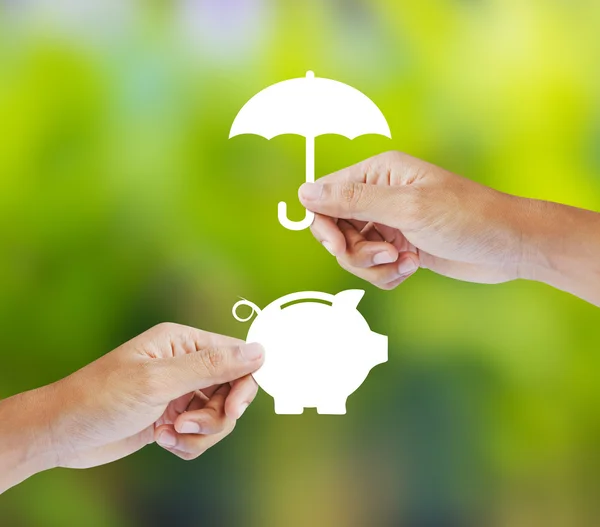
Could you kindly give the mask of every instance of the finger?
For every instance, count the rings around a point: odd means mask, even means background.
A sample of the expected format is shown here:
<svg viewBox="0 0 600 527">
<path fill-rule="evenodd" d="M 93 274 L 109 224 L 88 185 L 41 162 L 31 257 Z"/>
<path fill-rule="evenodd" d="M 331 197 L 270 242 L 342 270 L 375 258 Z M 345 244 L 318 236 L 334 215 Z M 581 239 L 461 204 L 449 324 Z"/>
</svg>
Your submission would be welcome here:
<svg viewBox="0 0 600 527">
<path fill-rule="evenodd" d="M 361 232 L 369 226 L 372 222 L 361 221 L 353 219 L 347 219 L 344 221 L 346 221 L 352 225 L 357 231 Z"/>
<path fill-rule="evenodd" d="M 299 194 L 300 201 L 309 210 L 313 212 L 336 218 L 351 219 L 375 222 L 398 228 L 403 210 L 409 205 L 409 199 L 413 186 L 398 186 L 392 187 L 353 182 L 333 183 L 323 183 L 319 181 L 315 183 L 305 183 L 300 187 Z"/>
<path fill-rule="evenodd" d="M 244 343 L 242 340 L 201 330 L 193 327 L 171 323 L 162 323 L 155 326 L 143 334 L 136 338 L 143 339 L 143 348 L 154 358 L 168 358 L 192 353 L 205 348 L 238 346 Z"/>
<path fill-rule="evenodd" d="M 232 383 L 231 391 L 227 397 L 225 404 L 225 411 L 228 416 L 234 419 L 239 419 L 256 396 L 258 390 L 258 386 L 252 375 L 247 376 L 237 380 Z"/>
<path fill-rule="evenodd" d="M 339 170 L 320 178 L 319 181 L 325 183 L 342 183 L 351 182 L 376 184 L 384 179 L 387 184 L 391 156 L 399 153 L 390 152 L 386 152 L 367 159 L 356 164 Z"/>
<path fill-rule="evenodd" d="M 311 226 L 311 231 L 315 238 L 334 256 L 340 256 L 346 251 L 346 240 L 335 219 L 330 217 L 317 214 Z M 361 222 L 354 220 L 347 220 L 359 231 L 365 227 L 365 222 Z"/>
<path fill-rule="evenodd" d="M 374 223 L 373 228 L 383 239 L 389 243 L 394 243 L 399 236 L 403 237 L 398 229 L 391 227 L 378 223 Z"/>
<path fill-rule="evenodd" d="M 318 181 L 325 183 L 359 182 L 364 183 L 366 182 L 368 168 L 370 160 L 365 160 L 353 165 L 346 167 L 322 177 Z"/>
<path fill-rule="evenodd" d="M 230 384 L 224 384 L 219 387 L 209 400 L 205 402 L 199 400 L 197 408 L 191 403 L 189 410 L 179 416 L 174 423 L 175 430 L 179 433 L 186 434 L 215 434 L 221 432 L 227 425 L 227 417 L 225 413 L 225 401 L 231 389 Z"/>
<path fill-rule="evenodd" d="M 206 405 L 214 393 L 221 385 L 211 390 L 210 397 L 205 394 L 206 390 L 200 390 L 196 391 L 194 396 L 186 410 L 188 412 L 201 409 Z"/>
<path fill-rule="evenodd" d="M 343 254 L 346 248 L 345 243 L 345 239 L 343 235 L 340 231 L 334 219 L 330 217 L 317 214 L 310 228 L 313 235 L 324 247 L 328 252 L 334 256 Z"/>
<path fill-rule="evenodd" d="M 200 394 L 204 396 L 204 400 L 208 400 L 220 387 L 222 385 L 215 385 L 205 388 L 201 389 L 196 392 L 199 396 Z"/>
<path fill-rule="evenodd" d="M 346 240 L 346 252 L 340 257 L 349 265 L 353 267 L 368 267 L 395 262 L 398 257 L 398 250 L 392 245 L 382 241 L 367 241 L 364 235 L 357 231 L 352 224 L 344 220 L 339 220 L 338 225 Z"/>
<path fill-rule="evenodd" d="M 184 412 L 185 412 L 194 397 L 194 393 L 187 393 L 170 402 L 167 407 L 164 415 L 169 422 L 174 422 L 177 417 Z"/>
<path fill-rule="evenodd" d="M 155 441 L 163 448 L 185 460 L 190 460 L 195 459 L 224 438 L 231 433 L 235 426 L 236 420 L 229 420 L 226 428 L 218 434 L 209 435 L 197 434 L 178 434 L 172 425 L 163 425 L 155 430 Z"/>
<path fill-rule="evenodd" d="M 397 262 L 365 268 L 354 267 L 346 263 L 343 258 L 338 258 L 339 265 L 349 272 L 382 289 L 390 289 L 390 284 L 392 284 L 400 278 L 406 278 L 415 273 L 419 266 L 419 256 L 415 253 L 406 252 L 399 255 Z"/>
<path fill-rule="evenodd" d="M 169 358 L 156 360 L 156 369 L 152 373 L 157 377 L 153 381 L 160 396 L 169 399 L 174 399 L 186 393 L 204 389 L 217 384 L 224 384 L 254 372 L 262 365 L 264 358 L 264 350 L 258 343 L 252 343 L 233 346 L 204 348 L 199 351 Z"/>
<path fill-rule="evenodd" d="M 338 262 L 341 267 L 350 273 L 378 287 L 383 288 L 387 284 L 398 278 L 399 275 L 396 264 L 388 264 L 364 268 L 360 267 L 354 267 L 349 264 L 342 258 L 338 258 Z"/>
<path fill-rule="evenodd" d="M 317 181 L 325 183 L 345 183 L 349 182 L 364 183 L 375 185 L 404 185 L 409 184 L 423 174 L 436 169 L 433 165 L 404 153 L 396 151 L 389 151 L 372 157 L 349 167 L 344 168 L 321 178 Z"/>
<path fill-rule="evenodd" d="M 200 350 L 206 347 L 211 347 L 215 348 L 239 346 L 243 346 L 245 343 L 243 340 L 216 333 L 207 332 L 199 330 L 199 334 L 195 335 L 196 350 Z"/>
<path fill-rule="evenodd" d="M 377 229 L 388 243 L 394 245 L 399 252 L 417 252 L 417 248 L 412 244 L 408 240 L 400 230 L 377 224 Z"/>
<path fill-rule="evenodd" d="M 388 290 L 392 290 L 412 276 L 412 274 L 407 274 L 409 275 L 402 276 L 391 282 L 382 286 L 381 289 Z"/>
<path fill-rule="evenodd" d="M 387 241 L 381 233 L 374 222 L 370 222 L 359 232 L 364 236 L 366 240 L 371 241 L 375 241 L 379 242 L 383 241 Z"/>
<path fill-rule="evenodd" d="M 388 227 L 377 223 L 369 222 L 362 231 L 359 231 L 367 241 L 375 241 L 379 242 L 384 241 L 392 245 L 396 248 L 397 253 L 410 252 L 417 253 L 416 247 L 408 241 L 406 237 L 397 229 Z M 348 220 L 339 220 L 338 223 L 340 223 Z"/>
</svg>

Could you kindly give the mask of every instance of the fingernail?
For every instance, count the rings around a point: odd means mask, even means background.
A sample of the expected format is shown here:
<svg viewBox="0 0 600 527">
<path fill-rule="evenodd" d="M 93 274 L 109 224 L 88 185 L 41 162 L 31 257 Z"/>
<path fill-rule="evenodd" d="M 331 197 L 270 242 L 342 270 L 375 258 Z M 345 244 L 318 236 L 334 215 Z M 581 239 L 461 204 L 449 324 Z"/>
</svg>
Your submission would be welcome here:
<svg viewBox="0 0 600 527">
<path fill-rule="evenodd" d="M 253 361 L 257 360 L 261 358 L 263 353 L 263 348 L 260 344 L 256 343 L 252 343 L 241 347 L 241 351 L 243 358 L 249 361 Z"/>
<path fill-rule="evenodd" d="M 242 416 L 248 407 L 249 405 L 250 404 L 246 402 L 241 404 L 240 405 L 238 411 L 238 419 Z"/>
<path fill-rule="evenodd" d="M 406 258 L 402 260 L 401 260 L 398 265 L 398 271 L 400 275 L 405 275 L 413 272 L 417 269 L 417 265 L 415 263 L 412 258 Z"/>
<path fill-rule="evenodd" d="M 195 422 L 191 421 L 185 421 L 181 426 L 180 432 L 183 433 L 190 433 L 197 434 L 201 432 L 201 428 L 199 424 Z"/>
<path fill-rule="evenodd" d="M 394 261 L 394 258 L 389 252 L 385 251 L 381 251 L 383 252 L 376 253 L 373 257 L 373 263 L 376 265 L 391 263 Z"/>
<path fill-rule="evenodd" d="M 168 430 L 164 430 L 159 434 L 157 441 L 161 446 L 169 448 L 176 446 L 177 442 L 176 437 L 172 431 Z"/>
<path fill-rule="evenodd" d="M 323 187 L 321 184 L 311 183 L 304 183 L 300 188 L 300 195 L 303 199 L 308 200 L 316 200 L 320 198 L 322 194 Z"/>
<path fill-rule="evenodd" d="M 333 250 L 333 246 L 328 242 L 327 241 L 323 241 L 322 244 L 325 249 L 332 255 L 335 256 L 335 254 Z"/>
</svg>

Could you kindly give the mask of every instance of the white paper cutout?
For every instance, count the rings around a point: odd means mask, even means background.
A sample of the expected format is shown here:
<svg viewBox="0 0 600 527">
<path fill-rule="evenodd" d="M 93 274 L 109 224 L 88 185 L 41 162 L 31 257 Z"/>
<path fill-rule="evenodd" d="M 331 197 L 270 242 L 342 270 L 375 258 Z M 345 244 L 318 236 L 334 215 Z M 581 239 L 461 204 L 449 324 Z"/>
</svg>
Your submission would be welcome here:
<svg viewBox="0 0 600 527">
<path fill-rule="evenodd" d="M 314 140 L 317 136 L 325 134 L 337 134 L 353 139 L 361 135 L 370 134 L 378 134 L 391 138 L 390 130 L 385 118 L 377 106 L 363 93 L 348 85 L 334 80 L 316 77 L 312 71 L 308 71 L 305 77 L 292 79 L 280 82 L 266 88 L 254 96 L 245 104 L 236 117 L 231 128 L 229 137 L 245 134 L 254 134 L 270 139 L 281 134 L 297 134 L 306 137 L 306 182 L 314 182 Z M 314 219 L 314 214 L 308 210 L 303 221 L 292 221 L 287 218 L 287 204 L 281 201 L 278 205 L 278 217 L 281 225 L 290 230 L 301 230 L 310 226 Z"/>
<path fill-rule="evenodd" d="M 256 314 L 256 318 L 249 329 L 246 342 L 259 342 L 265 349 L 265 363 L 254 375 L 258 384 L 275 399 L 275 413 L 280 414 L 302 414 L 304 408 L 316 407 L 319 414 L 346 414 L 346 399 L 361 385 L 373 367 L 388 360 L 387 337 L 370 330 L 369 325 L 356 307 L 365 293 L 361 290 L 347 290 L 334 295 L 318 292 L 300 292 L 287 295 L 273 302 L 262 310 L 251 302 L 244 299 L 234 305 L 232 311 L 234 317 L 241 322 L 247 322 Z M 253 311 L 245 318 L 240 317 L 236 311 L 242 306 L 250 307 Z"/>
</svg>

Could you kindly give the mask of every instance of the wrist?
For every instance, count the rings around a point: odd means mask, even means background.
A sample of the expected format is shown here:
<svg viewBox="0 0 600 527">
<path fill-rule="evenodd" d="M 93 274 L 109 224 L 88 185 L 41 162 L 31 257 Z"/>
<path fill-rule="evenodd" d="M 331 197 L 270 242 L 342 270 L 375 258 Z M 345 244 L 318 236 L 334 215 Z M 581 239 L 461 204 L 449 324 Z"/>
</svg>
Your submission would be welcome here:
<svg viewBox="0 0 600 527">
<path fill-rule="evenodd" d="M 532 199 L 510 196 L 515 202 L 514 213 L 512 217 L 515 232 L 518 238 L 518 278 L 536 281 L 545 282 L 554 270 L 554 266 L 551 260 L 552 256 L 547 250 L 547 241 L 543 226 L 544 217 L 548 220 L 546 208 L 547 202 Z"/>
<path fill-rule="evenodd" d="M 600 243 L 600 214 L 590 211 L 546 201 L 519 198 L 521 202 L 519 220 L 521 226 L 521 254 L 520 277 L 545 283 L 561 290 L 569 292 L 594 304 L 600 305 Z"/>
<path fill-rule="evenodd" d="M 0 493 L 37 473 L 53 468 L 57 465 L 57 457 L 52 429 L 52 395 L 55 388 L 51 385 L 17 395 L 4 400 L 0 401 Z"/>
<path fill-rule="evenodd" d="M 484 225 L 489 226 L 486 231 L 487 236 L 483 239 L 493 248 L 492 256 L 494 264 L 502 265 L 506 274 L 511 280 L 523 278 L 528 279 L 539 272 L 538 268 L 543 265 L 543 257 L 538 253 L 537 240 L 530 236 L 528 225 L 531 221 L 532 212 L 530 200 L 490 189 L 487 189 L 489 198 L 485 199 L 485 195 L 480 198 L 479 202 L 485 209 Z"/>
</svg>

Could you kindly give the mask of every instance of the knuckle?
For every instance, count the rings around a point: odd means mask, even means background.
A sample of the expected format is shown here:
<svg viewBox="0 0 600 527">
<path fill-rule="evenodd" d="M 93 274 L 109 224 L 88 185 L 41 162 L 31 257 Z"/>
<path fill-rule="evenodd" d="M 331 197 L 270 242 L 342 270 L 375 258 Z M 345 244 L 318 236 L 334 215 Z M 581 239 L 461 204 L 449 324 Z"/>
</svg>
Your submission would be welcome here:
<svg viewBox="0 0 600 527">
<path fill-rule="evenodd" d="M 223 350 L 218 348 L 213 347 L 205 350 L 202 354 L 202 358 L 204 366 L 209 374 L 214 375 L 222 368 L 226 358 Z"/>
<path fill-rule="evenodd" d="M 388 162 L 391 163 L 399 162 L 403 160 L 405 156 L 405 154 L 398 150 L 391 150 L 382 154 L 382 158 Z"/>
<path fill-rule="evenodd" d="M 205 444 L 201 443 L 198 444 L 190 445 L 188 450 L 185 452 L 186 456 L 186 460 L 190 461 L 195 459 L 199 457 L 206 452 L 208 448 Z"/>
<path fill-rule="evenodd" d="M 375 286 L 382 290 L 388 291 L 394 289 L 396 286 L 397 285 L 392 282 L 388 282 L 390 283 L 374 283 Z"/>
<path fill-rule="evenodd" d="M 368 246 L 368 245 L 362 242 L 358 242 L 350 247 L 348 251 L 346 256 L 351 266 L 358 268 L 368 268 L 374 266 L 373 259 L 373 253 Z"/>
<path fill-rule="evenodd" d="M 384 270 L 372 276 L 372 280 L 370 280 L 372 284 L 382 290 L 390 290 L 394 288 L 398 277 L 396 274 L 392 274 L 389 269 L 388 270 Z"/>
<path fill-rule="evenodd" d="M 152 330 L 162 334 L 168 334 L 175 333 L 180 326 L 178 324 L 170 322 L 163 322 L 156 325 L 152 328 Z"/>
<path fill-rule="evenodd" d="M 340 190 L 341 194 L 340 200 L 344 208 L 350 215 L 352 217 L 356 214 L 368 210 L 373 207 L 374 202 L 378 195 L 373 185 L 356 182 L 347 182 L 342 185 Z"/>
<path fill-rule="evenodd" d="M 200 454 L 197 455 L 194 453 L 179 451 L 175 452 L 174 453 L 174 454 L 184 461 L 191 461 L 197 458 Z"/>
<path fill-rule="evenodd" d="M 372 158 L 366 160 L 362 163 L 361 170 L 363 177 L 364 181 L 368 184 L 376 182 L 378 174 L 380 167 L 386 163 L 383 155 L 379 155 Z"/>
<path fill-rule="evenodd" d="M 354 209 L 361 199 L 362 191 L 363 186 L 355 182 L 346 182 L 342 184 L 340 189 L 342 201 L 350 210 Z"/>
<path fill-rule="evenodd" d="M 371 283 L 375 283 L 376 278 L 374 278 L 372 272 L 378 272 L 378 270 L 359 266 L 349 255 L 345 255 L 344 259 L 338 259 L 338 263 L 342 269 L 359 278 L 367 281 Z"/>
<path fill-rule="evenodd" d="M 223 428 L 225 415 L 221 410 L 210 406 L 205 406 L 204 410 L 207 414 L 205 418 L 207 423 L 211 425 L 211 427 L 218 428 Z"/>
<path fill-rule="evenodd" d="M 404 276 L 406 277 L 398 277 L 387 283 L 388 284 L 384 284 L 379 288 L 386 290 L 393 290 L 409 278 L 410 277 Z"/>
</svg>

